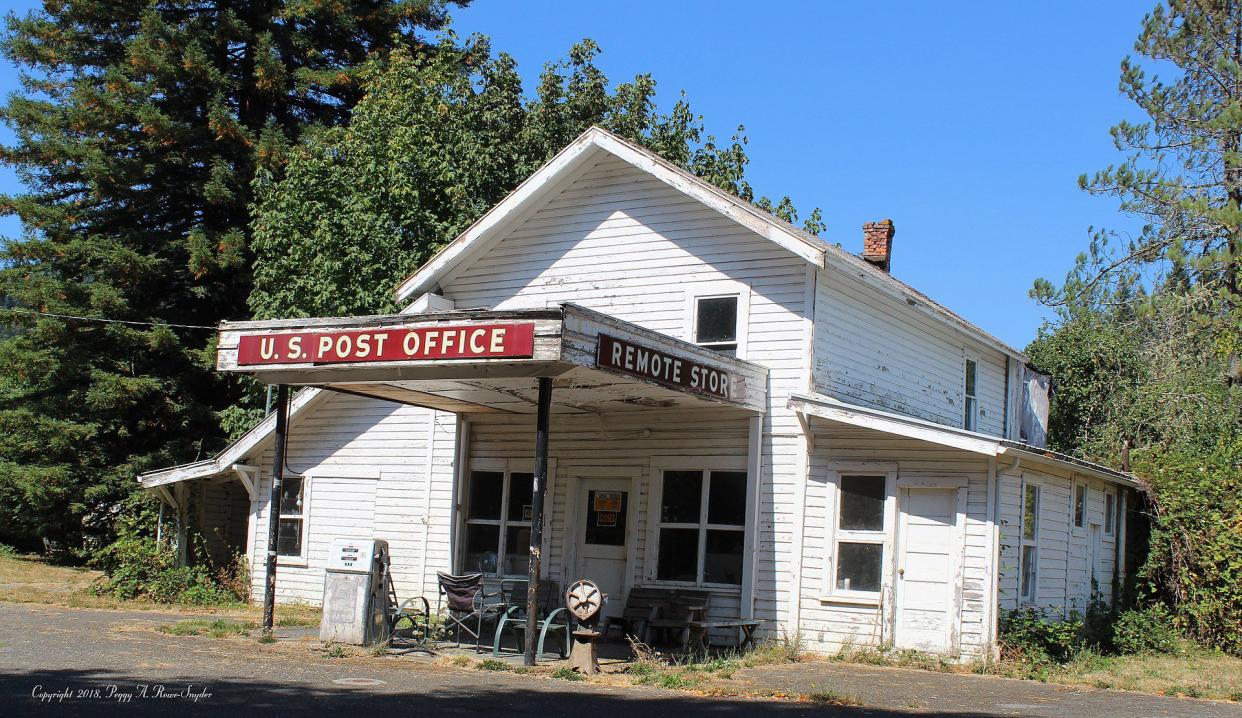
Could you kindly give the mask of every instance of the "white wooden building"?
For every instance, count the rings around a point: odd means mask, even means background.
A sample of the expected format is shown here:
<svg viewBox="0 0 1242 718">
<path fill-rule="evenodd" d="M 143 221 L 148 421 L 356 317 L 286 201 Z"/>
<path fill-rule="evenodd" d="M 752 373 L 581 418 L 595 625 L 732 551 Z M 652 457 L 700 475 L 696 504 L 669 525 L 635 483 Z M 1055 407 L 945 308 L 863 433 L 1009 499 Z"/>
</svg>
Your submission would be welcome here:
<svg viewBox="0 0 1242 718">
<path fill-rule="evenodd" d="M 222 326 L 218 368 L 302 388 L 291 403 L 284 500 L 279 502 L 278 600 L 318 603 L 328 544 L 338 536 L 388 539 L 399 597 L 435 592 L 435 571 L 526 575 L 537 376 L 554 380 L 542 575 L 563 584 L 587 575 L 603 585 L 617 614 L 634 585 L 694 586 L 712 590 L 713 616 L 760 618 L 768 635 L 797 632 L 816 650 L 831 651 L 843 645 L 894 645 L 970 658 L 993 649 L 1000 611 L 1026 604 L 1082 611 L 1094 592 L 1109 601 L 1123 569 L 1124 508 L 1138 486 L 1131 476 L 1041 449 L 1047 399 L 1023 355 L 890 275 L 892 223 L 867 224 L 864 257 L 854 256 L 728 195 L 644 150 L 602 130 L 591 128 L 396 289 L 407 310 L 393 316 L 229 323 Z M 203 534 L 213 556 L 243 550 L 251 561 L 255 598 L 263 593 L 275 418 L 271 416 L 214 459 L 146 474 L 139 479 Z"/>
</svg>

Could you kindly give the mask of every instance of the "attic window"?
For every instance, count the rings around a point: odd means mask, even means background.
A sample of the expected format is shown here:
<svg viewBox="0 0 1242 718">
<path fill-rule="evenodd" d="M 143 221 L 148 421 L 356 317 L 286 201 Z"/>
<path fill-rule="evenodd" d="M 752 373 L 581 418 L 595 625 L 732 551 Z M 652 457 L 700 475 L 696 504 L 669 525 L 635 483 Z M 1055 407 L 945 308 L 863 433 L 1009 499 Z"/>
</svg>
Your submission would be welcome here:
<svg viewBox="0 0 1242 718">
<path fill-rule="evenodd" d="M 972 359 L 965 359 L 964 382 L 964 405 L 963 428 L 969 431 L 977 431 L 977 362 Z"/>
<path fill-rule="evenodd" d="M 695 343 L 729 355 L 735 355 L 738 347 L 738 307 L 739 299 L 737 295 L 721 296 L 697 297 L 695 301 L 694 330 Z"/>
</svg>

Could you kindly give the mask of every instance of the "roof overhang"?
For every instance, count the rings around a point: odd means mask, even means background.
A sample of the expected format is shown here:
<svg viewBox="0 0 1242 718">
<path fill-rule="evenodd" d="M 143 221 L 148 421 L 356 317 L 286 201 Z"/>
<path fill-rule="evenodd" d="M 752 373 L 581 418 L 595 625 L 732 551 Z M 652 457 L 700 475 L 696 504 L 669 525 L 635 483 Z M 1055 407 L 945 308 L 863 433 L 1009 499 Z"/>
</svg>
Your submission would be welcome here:
<svg viewBox="0 0 1242 718">
<path fill-rule="evenodd" d="M 1132 487 L 1141 491 L 1146 491 L 1145 485 L 1133 475 L 1047 449 L 940 424 L 912 417 L 844 402 L 822 394 L 795 394 L 788 400 L 788 407 L 802 415 L 957 449 L 989 457 L 1008 456 Z"/>
<path fill-rule="evenodd" d="M 537 405 L 535 377 L 554 378 L 554 410 L 563 412 L 604 413 L 655 408 L 732 408 L 754 413 L 766 412 L 768 369 L 572 304 L 552 308 L 508 311 L 460 310 L 433 313 L 227 323 L 220 326 L 216 368 L 221 372 L 249 374 L 266 383 L 311 386 L 459 413 L 487 412 L 532 413 Z"/>
</svg>

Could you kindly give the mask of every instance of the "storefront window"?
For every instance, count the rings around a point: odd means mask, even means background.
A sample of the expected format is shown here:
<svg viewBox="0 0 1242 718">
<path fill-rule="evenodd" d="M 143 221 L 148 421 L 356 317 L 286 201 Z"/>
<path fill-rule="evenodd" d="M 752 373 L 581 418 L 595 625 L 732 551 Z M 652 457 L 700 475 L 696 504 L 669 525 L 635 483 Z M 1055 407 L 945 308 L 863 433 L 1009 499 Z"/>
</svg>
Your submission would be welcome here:
<svg viewBox="0 0 1242 718">
<path fill-rule="evenodd" d="M 668 470 L 663 473 L 657 565 L 658 580 L 703 584 L 741 585 L 745 541 L 746 491 L 747 473 L 736 471 Z"/>
<path fill-rule="evenodd" d="M 466 511 L 465 550 L 462 571 L 494 575 L 517 576 L 527 573 L 529 552 L 533 473 L 525 472 L 486 471 L 477 470 L 470 473 L 467 491 L 468 501 Z"/>
</svg>

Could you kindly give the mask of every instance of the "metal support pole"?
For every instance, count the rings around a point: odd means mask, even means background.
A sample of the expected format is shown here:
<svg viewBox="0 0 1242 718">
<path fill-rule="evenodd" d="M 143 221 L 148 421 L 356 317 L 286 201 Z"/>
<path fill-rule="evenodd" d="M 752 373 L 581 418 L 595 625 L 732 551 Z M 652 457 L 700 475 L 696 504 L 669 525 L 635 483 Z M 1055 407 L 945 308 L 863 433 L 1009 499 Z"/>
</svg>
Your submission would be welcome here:
<svg viewBox="0 0 1242 718">
<path fill-rule="evenodd" d="M 547 481 L 549 424 L 551 404 L 552 380 L 546 376 L 538 379 L 538 400 L 535 457 L 532 491 L 532 508 L 528 573 L 527 618 L 524 666 L 535 666 L 537 657 L 538 615 L 539 584 L 543 527 L 544 498 Z"/>
<path fill-rule="evenodd" d="M 276 580 L 279 519 L 282 483 L 285 464 L 288 405 L 288 385 L 280 384 L 277 389 L 275 440 L 272 474 L 273 478 L 269 506 L 268 536 L 266 562 L 266 586 L 264 598 L 263 621 L 263 633 L 271 634 L 273 628 Z"/>
</svg>

